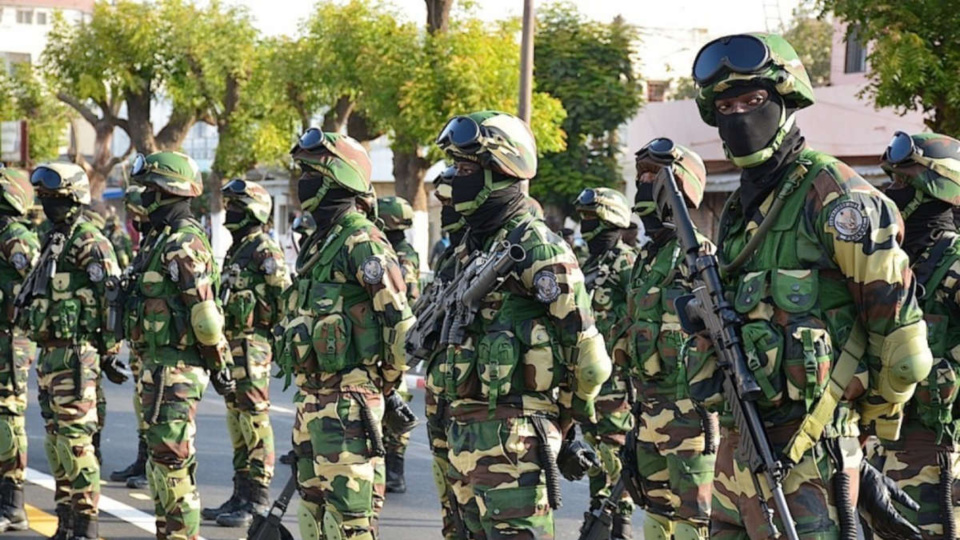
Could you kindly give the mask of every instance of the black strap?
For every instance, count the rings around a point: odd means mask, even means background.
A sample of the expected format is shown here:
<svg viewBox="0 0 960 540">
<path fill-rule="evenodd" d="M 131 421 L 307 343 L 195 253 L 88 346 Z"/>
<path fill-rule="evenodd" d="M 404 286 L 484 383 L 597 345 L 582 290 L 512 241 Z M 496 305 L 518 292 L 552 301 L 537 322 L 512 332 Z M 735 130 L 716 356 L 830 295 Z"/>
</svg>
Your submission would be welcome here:
<svg viewBox="0 0 960 540">
<path fill-rule="evenodd" d="M 915 268 L 914 273 L 918 284 L 925 288 L 928 282 L 934 273 L 937 267 L 942 261 L 943 256 L 947 250 L 952 246 L 955 237 L 952 235 L 942 235 L 928 252 L 927 257 Z"/>
<path fill-rule="evenodd" d="M 240 247 L 235 254 L 227 258 L 229 264 L 225 264 L 226 267 L 230 264 L 236 264 L 242 269 L 246 268 L 249 264 L 251 259 L 263 242 L 263 237 L 262 233 L 258 233 L 245 244 Z"/>
</svg>

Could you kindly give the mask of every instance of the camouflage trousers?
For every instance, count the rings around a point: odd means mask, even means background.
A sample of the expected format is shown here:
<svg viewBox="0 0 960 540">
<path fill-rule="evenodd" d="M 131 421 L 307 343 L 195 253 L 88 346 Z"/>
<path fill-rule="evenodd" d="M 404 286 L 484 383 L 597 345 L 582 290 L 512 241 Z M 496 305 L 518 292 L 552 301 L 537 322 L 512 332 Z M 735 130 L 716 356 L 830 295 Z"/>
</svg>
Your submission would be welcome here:
<svg viewBox="0 0 960 540">
<path fill-rule="evenodd" d="M 711 511 L 711 492 L 714 479 L 715 453 L 718 431 L 716 415 L 710 414 L 698 407 L 688 398 L 678 398 L 672 393 L 661 394 L 656 387 L 640 386 L 641 408 L 638 425 L 637 446 L 637 465 L 646 498 L 643 505 L 648 515 L 644 525 L 644 537 L 651 540 L 675 538 L 686 540 L 707 538 Z"/>
<path fill-rule="evenodd" d="M 441 531 L 444 540 L 456 540 L 462 538 L 462 534 L 459 528 L 462 523 L 453 489 L 451 472 L 452 468 L 449 456 L 449 445 L 447 439 L 446 428 L 448 420 L 448 409 L 449 403 L 436 395 L 428 386 L 425 393 L 425 404 L 426 427 L 431 451 L 433 456 L 432 469 L 433 477 L 438 493 L 441 509 L 442 526 Z"/>
<path fill-rule="evenodd" d="M 144 419 L 141 396 L 141 387 L 140 382 L 143 369 L 143 355 L 141 351 L 136 350 L 131 347 L 129 357 L 129 365 L 133 378 L 135 390 L 133 394 L 133 408 L 137 422 L 138 438 L 142 439 L 145 435 L 147 427 Z"/>
<path fill-rule="evenodd" d="M 274 473 L 275 452 L 274 447 L 274 436 L 269 416 L 269 387 L 272 356 L 271 344 L 264 338 L 255 336 L 230 341 L 234 361 L 233 376 L 237 384 L 236 393 L 226 399 L 227 413 L 227 425 L 233 449 L 233 466 L 237 476 L 243 476 L 265 487 L 269 487 Z"/>
<path fill-rule="evenodd" d="M 324 392 L 301 389 L 301 400 L 296 402 L 297 408 L 293 432 L 293 446 L 298 458 L 298 484 L 301 500 L 298 515 L 301 537 L 305 540 L 316 540 L 320 538 L 338 538 L 360 540 L 374 540 L 379 537 L 377 526 L 385 492 L 383 458 L 374 454 L 374 446 L 364 427 L 362 416 L 363 406 L 368 408 L 373 420 L 372 429 L 379 429 L 383 414 L 383 399 L 381 393 L 365 388 Z"/>
<path fill-rule="evenodd" d="M 611 376 L 602 386 L 595 403 L 598 422 L 582 427 L 585 440 L 597 451 L 602 463 L 602 468 L 592 473 L 589 479 L 592 509 L 599 508 L 605 499 L 609 497 L 611 488 L 619 481 L 622 467 L 619 455 L 628 434 L 635 426 L 627 391 L 628 380 L 622 376 Z M 622 515 L 631 516 L 634 510 L 634 505 L 628 493 L 624 492 L 618 506 L 618 512 Z"/>
<path fill-rule="evenodd" d="M 38 381 L 38 398 L 46 432 L 44 446 L 51 472 L 55 479 L 55 501 L 58 506 L 70 506 L 74 513 L 95 517 L 98 512 L 100 489 L 100 467 L 94 453 L 93 436 L 98 427 L 96 396 L 97 381 L 100 375 L 99 355 L 90 344 L 85 343 L 77 346 L 48 348 L 42 348 L 37 367 Z"/>
<path fill-rule="evenodd" d="M 203 368 L 178 361 L 168 360 L 166 365 L 157 358 L 145 358 L 141 373 L 139 390 L 146 427 L 145 438 L 148 450 L 147 476 L 154 500 L 156 518 L 157 538 L 163 540 L 190 540 L 199 537 L 200 519 L 200 500 L 196 482 L 196 451 L 195 447 L 197 407 L 209 381 L 209 373 Z M 164 358 L 179 353 L 171 349 L 161 353 Z"/>
<path fill-rule="evenodd" d="M 27 386 L 28 372 L 36 352 L 36 346 L 23 336 L 0 333 L 0 379 L 0 481 L 10 482 L 18 486 L 23 485 L 27 460 L 27 441 L 24 416 L 27 406 Z"/>
<path fill-rule="evenodd" d="M 399 434 L 383 425 L 383 434 L 384 444 L 387 454 L 404 456 L 410 441 L 410 432 Z M 408 403 L 412 400 L 413 396 L 408 387 L 405 378 L 401 378 L 396 390 L 403 399 Z"/>
<path fill-rule="evenodd" d="M 933 431 L 914 425 L 905 432 L 899 441 L 872 448 L 868 453 L 870 462 L 894 481 L 916 501 L 921 505 L 918 513 L 898 505 L 898 509 L 908 521 L 918 526 L 925 540 L 944 540 L 944 485 L 941 480 L 949 482 L 952 493 L 950 510 L 956 523 L 960 523 L 960 454 L 953 445 L 936 444 L 936 435 Z"/>
<path fill-rule="evenodd" d="M 749 468 L 735 454 L 741 438 L 738 432 L 724 429 L 717 456 L 710 529 L 711 538 L 718 540 L 755 540 L 775 538 L 765 518 Z M 791 469 L 784 479 L 783 488 L 799 537 L 803 540 L 836 540 L 842 538 L 839 526 L 836 495 L 833 482 L 835 467 L 825 448 L 825 443 L 821 442 L 805 455 L 798 464 Z M 843 458 L 843 467 L 853 480 L 850 503 L 855 508 L 858 490 L 859 466 L 863 456 L 858 440 L 852 436 L 840 439 Z M 795 424 L 768 429 L 768 435 L 774 445 L 784 444 L 797 428 Z M 770 509 L 776 508 L 766 481 L 762 475 L 759 480 L 764 497 Z M 774 513 L 775 525 L 783 532 L 781 518 Z"/>
<path fill-rule="evenodd" d="M 545 474 L 542 468 L 539 453 L 543 443 L 538 435 L 534 424 L 539 417 L 523 415 L 522 411 L 500 409 L 496 410 L 494 419 L 488 419 L 486 409 L 473 417 L 459 416 L 448 425 L 447 434 L 454 492 L 465 525 L 473 539 L 494 540 L 505 538 L 520 540 L 552 540 L 555 534 L 552 510 L 549 504 Z M 561 436 L 556 420 L 540 418 L 544 420 L 547 442 L 554 456 L 559 452 Z"/>
</svg>

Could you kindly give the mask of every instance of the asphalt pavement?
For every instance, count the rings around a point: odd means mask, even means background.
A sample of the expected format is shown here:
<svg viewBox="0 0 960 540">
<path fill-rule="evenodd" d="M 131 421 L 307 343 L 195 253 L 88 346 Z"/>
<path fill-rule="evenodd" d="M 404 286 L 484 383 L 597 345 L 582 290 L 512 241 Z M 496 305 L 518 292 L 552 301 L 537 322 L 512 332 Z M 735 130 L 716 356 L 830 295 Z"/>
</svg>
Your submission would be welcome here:
<svg viewBox="0 0 960 540">
<path fill-rule="evenodd" d="M 127 466 L 136 456 L 137 442 L 132 402 L 133 385 L 131 380 L 120 387 L 106 382 L 108 412 L 102 442 L 103 453 L 100 537 L 107 539 L 153 539 L 153 504 L 148 490 L 133 490 L 107 480 L 110 472 Z M 441 538 L 439 505 L 431 471 L 431 457 L 423 424 L 415 430 L 406 458 L 406 475 L 408 490 L 405 494 L 389 494 L 381 521 L 382 540 L 421 540 Z M 232 452 L 224 418 L 224 400 L 209 387 L 199 407 L 197 423 L 198 479 L 202 504 L 206 506 L 219 505 L 230 496 L 232 489 Z M 51 535 L 56 527 L 53 497 L 53 483 L 43 451 L 44 428 L 36 400 L 37 390 L 35 372 L 29 382 L 30 402 L 26 419 L 29 444 L 29 464 L 26 500 L 31 521 L 31 531 L 3 534 L 2 539 L 39 538 Z M 572 483 L 563 481 L 563 506 L 556 513 L 556 538 L 575 540 L 589 497 L 586 481 Z M 293 387 L 283 392 L 282 381 L 273 380 L 271 385 L 272 417 L 278 457 L 291 449 L 290 436 L 294 420 Z M 245 530 L 219 527 L 212 522 L 205 522 L 201 528 L 202 537 L 212 540 L 236 540 L 245 538 Z M 289 467 L 278 464 L 272 487 L 272 496 L 277 497 L 291 474 Z M 296 495 L 284 522 L 296 538 L 300 538 L 295 517 L 297 501 Z M 423 414 L 423 390 L 414 388 L 413 410 Z M 635 538 L 641 538 L 642 511 L 635 515 Z"/>
</svg>

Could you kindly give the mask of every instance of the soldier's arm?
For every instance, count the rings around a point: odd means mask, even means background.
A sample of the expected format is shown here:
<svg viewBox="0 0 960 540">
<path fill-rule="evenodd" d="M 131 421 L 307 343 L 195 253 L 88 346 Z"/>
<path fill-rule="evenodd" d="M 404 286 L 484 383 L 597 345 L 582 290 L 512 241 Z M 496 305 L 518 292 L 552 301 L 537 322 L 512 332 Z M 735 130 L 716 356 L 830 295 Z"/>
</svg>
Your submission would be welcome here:
<svg viewBox="0 0 960 540">
<path fill-rule="evenodd" d="M 861 402 L 861 423 L 867 434 L 875 434 L 884 439 L 898 439 L 904 405 L 914 393 L 917 382 L 925 378 L 931 368 L 932 358 L 926 339 L 926 329 L 916 298 L 914 276 L 909 267 L 909 258 L 897 243 L 903 225 L 894 205 L 861 179 L 848 180 L 848 193 L 827 193 L 823 200 L 823 207 L 812 221 L 828 254 L 844 276 L 857 308 L 859 321 L 865 329 L 868 340 L 867 361 L 870 372 L 870 390 Z M 843 174 L 842 164 L 833 174 Z M 836 342 L 835 347 L 839 350 L 844 344 Z"/>
<path fill-rule="evenodd" d="M 116 277 L 120 275 L 120 269 L 112 243 L 105 237 L 98 233 L 85 235 L 78 238 L 78 250 L 77 265 L 85 271 L 93 288 L 92 297 L 95 304 L 96 314 L 100 330 L 97 335 L 96 344 L 98 351 L 101 355 L 118 354 L 120 345 L 116 340 L 113 332 L 107 331 L 109 306 L 106 297 L 105 284 L 107 277 Z"/>
<path fill-rule="evenodd" d="M 386 394 L 398 384 L 406 368 L 404 343 L 407 332 L 414 324 L 415 320 L 406 299 L 406 290 L 400 267 L 395 254 L 385 239 L 374 238 L 354 243 L 347 242 L 345 248 L 349 250 L 348 269 L 358 284 L 364 287 L 371 299 L 374 314 L 380 323 L 383 342 L 383 358 L 381 369 L 384 380 L 384 390 Z"/>
<path fill-rule="evenodd" d="M 162 260 L 165 273 L 177 286 L 183 303 L 188 311 L 189 323 L 193 330 L 198 343 L 198 348 L 206 363 L 207 368 L 213 371 L 218 371 L 233 364 L 232 357 L 223 331 L 224 319 L 222 309 L 217 301 L 214 280 L 216 269 L 212 254 L 207 249 L 202 239 L 192 233 L 180 233 L 172 236 L 165 245 Z"/>
<path fill-rule="evenodd" d="M 407 294 L 408 302 L 412 305 L 420 296 L 419 282 L 420 278 L 420 265 L 419 256 L 414 249 L 403 261 L 405 283 L 407 290 Z"/>
<path fill-rule="evenodd" d="M 265 242 L 265 249 L 261 252 L 258 262 L 258 270 L 264 274 L 265 291 L 256 291 L 263 299 L 261 306 L 269 310 L 269 320 L 272 327 L 280 322 L 281 306 L 280 306 L 282 294 L 292 283 L 282 250 L 274 242 Z"/>
</svg>

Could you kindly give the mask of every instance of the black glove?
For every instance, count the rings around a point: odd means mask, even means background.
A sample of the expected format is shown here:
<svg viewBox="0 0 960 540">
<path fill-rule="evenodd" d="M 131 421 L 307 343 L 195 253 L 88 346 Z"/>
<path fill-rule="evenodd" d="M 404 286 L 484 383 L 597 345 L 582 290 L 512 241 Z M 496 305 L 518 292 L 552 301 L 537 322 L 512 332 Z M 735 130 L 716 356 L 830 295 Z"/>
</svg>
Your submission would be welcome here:
<svg viewBox="0 0 960 540">
<path fill-rule="evenodd" d="M 230 368 L 224 368 L 219 371 L 212 374 L 211 381 L 217 393 L 222 396 L 227 396 L 236 392 L 236 382 L 232 376 L 232 372 Z"/>
<path fill-rule="evenodd" d="M 100 362 L 100 367 L 102 372 L 110 382 L 120 385 L 127 381 L 129 377 L 125 372 L 126 366 L 114 355 L 105 355 Z"/>
<path fill-rule="evenodd" d="M 383 421 L 386 428 L 396 434 L 401 435 L 412 431 L 420 421 L 407 402 L 402 398 L 398 392 L 394 391 L 386 397 L 385 406 L 385 411 Z"/>
<path fill-rule="evenodd" d="M 590 470 L 594 468 L 600 468 L 602 464 L 597 454 L 589 445 L 582 441 L 568 438 L 564 440 L 559 453 L 556 459 L 557 465 L 563 477 L 569 481 L 573 481 L 580 480 Z"/>
<path fill-rule="evenodd" d="M 860 470 L 860 486 L 858 506 L 862 517 L 872 529 L 875 535 L 886 540 L 922 540 L 922 536 L 918 528 L 905 519 L 896 508 L 894 501 L 914 511 L 919 511 L 920 507 L 918 503 L 897 486 L 895 482 L 863 459 Z"/>
</svg>

